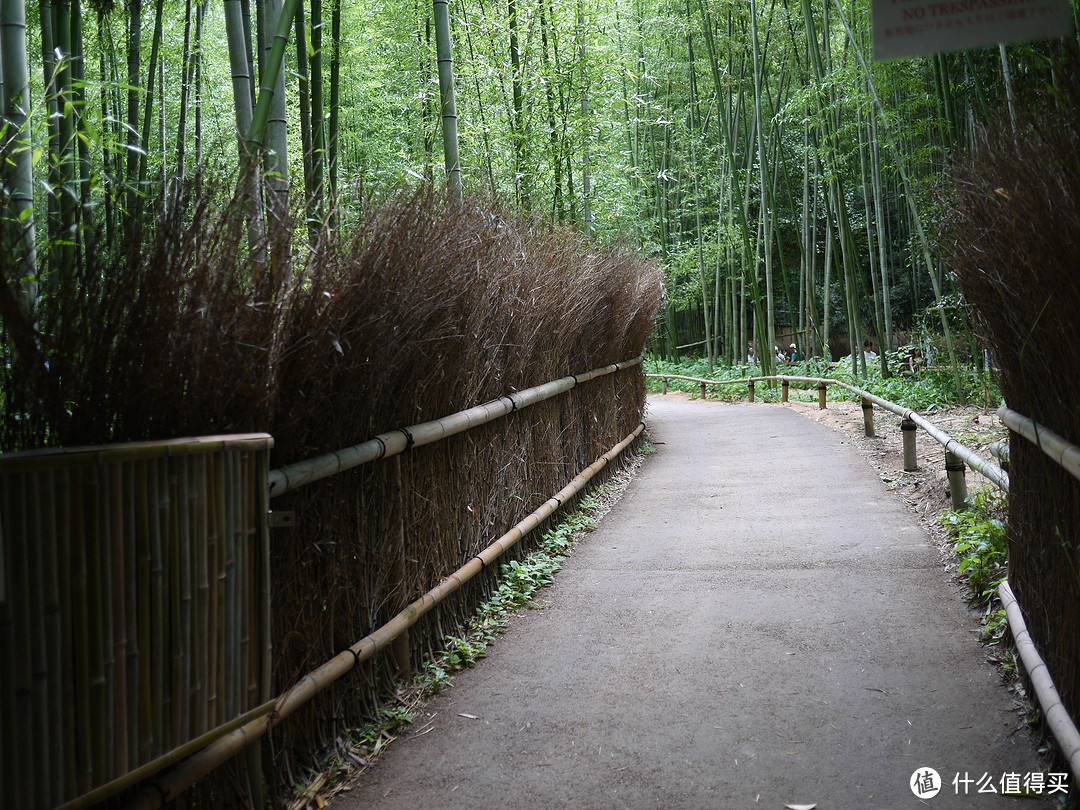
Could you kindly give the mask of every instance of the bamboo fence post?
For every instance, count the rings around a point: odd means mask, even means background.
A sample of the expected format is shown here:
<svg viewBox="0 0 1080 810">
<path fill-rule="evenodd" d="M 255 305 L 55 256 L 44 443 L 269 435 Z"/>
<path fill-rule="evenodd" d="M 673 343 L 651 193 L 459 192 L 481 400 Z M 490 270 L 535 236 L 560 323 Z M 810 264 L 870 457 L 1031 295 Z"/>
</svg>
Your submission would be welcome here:
<svg viewBox="0 0 1080 810">
<path fill-rule="evenodd" d="M 953 509 L 958 511 L 967 508 L 966 465 L 960 457 L 946 449 L 945 454 L 945 468 L 947 473 Z"/>
<path fill-rule="evenodd" d="M 903 444 L 904 471 L 911 472 L 918 470 L 916 450 L 916 437 L 917 425 L 911 420 L 909 416 L 904 416 L 901 425 Z"/>
<path fill-rule="evenodd" d="M 782 382 L 782 402 L 786 404 L 789 400 L 789 381 L 785 378 Z"/>
<path fill-rule="evenodd" d="M 748 382 L 748 400 L 751 404 L 755 402 L 755 382 L 751 378 Z"/>
<path fill-rule="evenodd" d="M 869 399 L 862 397 L 861 404 L 863 414 L 864 428 L 864 433 L 866 437 L 875 437 L 874 425 L 873 404 Z"/>
<path fill-rule="evenodd" d="M 700 396 L 702 400 L 706 399 L 706 385 L 703 381 L 700 384 Z"/>
<path fill-rule="evenodd" d="M 394 592 L 392 607 L 396 615 L 408 606 L 405 578 L 407 569 L 406 560 L 406 548 L 404 494 L 404 484 L 401 466 L 401 456 L 393 456 L 393 480 L 397 495 L 392 502 L 393 513 L 390 518 L 390 527 L 396 526 L 396 534 L 391 553 L 391 587 Z M 394 640 L 391 645 L 391 651 L 399 676 L 406 680 L 411 679 L 411 671 L 409 629 L 405 628 Z"/>
<path fill-rule="evenodd" d="M 819 382 L 818 387 L 818 401 L 819 409 L 827 409 L 827 384 L 823 382 Z"/>
<path fill-rule="evenodd" d="M 662 394 L 666 395 L 668 392 L 668 378 L 663 376 L 662 381 Z"/>
</svg>

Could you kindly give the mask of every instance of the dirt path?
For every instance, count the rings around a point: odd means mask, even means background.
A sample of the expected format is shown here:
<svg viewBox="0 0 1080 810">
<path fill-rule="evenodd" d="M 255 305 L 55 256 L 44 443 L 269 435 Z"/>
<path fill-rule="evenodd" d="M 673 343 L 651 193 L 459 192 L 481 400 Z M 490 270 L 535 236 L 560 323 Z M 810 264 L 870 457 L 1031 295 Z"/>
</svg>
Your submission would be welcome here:
<svg viewBox="0 0 1080 810">
<path fill-rule="evenodd" d="M 1000 788 L 1001 776 L 1042 771 L 1010 700 L 980 652 L 969 614 L 923 528 L 851 446 L 789 408 L 736 406 L 651 398 L 649 425 L 656 450 L 611 513 L 566 562 L 554 585 L 542 592 L 537 609 L 521 613 L 479 666 L 463 674 L 332 808 L 770 808 L 816 803 L 817 808 L 1002 807 L 1020 800 L 975 792 L 984 773 Z M 912 773 L 934 767 L 945 781 L 937 797 L 920 801 L 908 786 Z M 970 776 L 967 796 L 955 794 L 953 776 Z"/>
</svg>

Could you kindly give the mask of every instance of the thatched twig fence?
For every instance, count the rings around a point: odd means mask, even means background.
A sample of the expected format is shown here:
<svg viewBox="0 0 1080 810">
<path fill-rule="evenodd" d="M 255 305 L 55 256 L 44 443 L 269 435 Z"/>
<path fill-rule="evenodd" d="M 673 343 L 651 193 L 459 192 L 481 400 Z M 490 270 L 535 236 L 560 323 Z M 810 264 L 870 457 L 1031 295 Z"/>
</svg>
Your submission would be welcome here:
<svg viewBox="0 0 1080 810">
<path fill-rule="evenodd" d="M 755 381 L 782 381 L 784 402 L 788 401 L 788 387 L 790 383 L 816 384 L 819 392 L 819 408 L 826 408 L 825 390 L 832 384 L 861 397 L 866 436 L 874 436 L 872 409 L 875 404 L 902 417 L 905 471 L 915 470 L 915 431 L 920 427 L 945 448 L 947 471 L 954 508 L 962 508 L 968 494 L 963 474 L 965 464 L 986 478 L 1004 492 L 1009 492 L 1009 476 L 1000 466 L 984 458 L 954 439 L 916 411 L 900 406 L 843 382 L 827 378 L 800 377 L 783 375 L 718 381 L 678 375 L 649 374 L 645 376 L 662 379 L 662 389 L 666 394 L 668 378 L 700 383 L 702 399 L 708 385 L 746 385 L 752 403 Z M 1072 770 L 1074 777 L 1080 778 L 1080 732 L 1063 703 L 1046 665 L 1029 633 L 1020 608 L 1007 578 L 1000 585 L 998 590 L 1017 649 L 1048 724 Z M 1080 448 L 1027 417 L 1002 406 L 996 413 L 1006 427 L 1039 447 L 1050 458 L 1076 478 L 1080 480 Z"/>
<path fill-rule="evenodd" d="M 269 471 L 270 435 L 257 434 L 0 455 L 0 575 L 0 631 L 6 655 L 0 657 L 1 803 L 31 807 L 87 808 L 127 790 L 131 807 L 160 806 L 236 754 L 246 749 L 338 680 L 392 642 L 400 670 L 409 670 L 408 630 L 565 505 L 639 437 L 643 384 L 638 357 L 520 391 L 443 418 L 388 432 L 360 445 Z M 393 457 L 391 483 L 403 484 L 401 454 L 507 417 L 516 422 L 514 437 L 542 435 L 541 425 L 522 422 L 524 410 L 606 376 L 610 381 L 561 407 L 590 445 L 637 414 L 636 428 L 498 539 L 475 552 L 463 548 L 453 571 L 377 629 L 288 685 L 275 700 L 271 695 L 270 498 L 369 461 Z M 249 790 L 258 797 L 260 752 L 247 758 Z M 408 561 L 401 545 L 396 571 L 402 591 Z M 397 497 L 382 505 L 405 528 Z M 533 420 L 550 422 L 551 412 L 537 408 Z M 505 464 L 527 459 L 514 450 Z"/>
<path fill-rule="evenodd" d="M 641 422 L 637 428 L 573 479 L 570 483 L 522 521 L 397 615 L 391 621 L 349 647 L 302 678 L 292 687 L 277 698 L 275 711 L 269 715 L 252 721 L 216 741 L 154 781 L 153 787 L 143 791 L 127 806 L 127 810 L 155 810 L 199 779 L 259 739 L 325 689 L 403 634 L 426 614 L 482 571 L 576 495 L 602 470 L 634 442 L 645 428 Z"/>
<path fill-rule="evenodd" d="M 89 806 L 177 760 L 196 740 L 204 744 L 239 717 L 270 711 L 270 607 L 266 477 L 273 440 L 264 433 L 57 450 L 38 450 L 0 456 L 0 557 L 8 587 L 0 597 L 0 635 L 5 653 L 0 659 L 0 804 L 15 807 Z"/>
</svg>

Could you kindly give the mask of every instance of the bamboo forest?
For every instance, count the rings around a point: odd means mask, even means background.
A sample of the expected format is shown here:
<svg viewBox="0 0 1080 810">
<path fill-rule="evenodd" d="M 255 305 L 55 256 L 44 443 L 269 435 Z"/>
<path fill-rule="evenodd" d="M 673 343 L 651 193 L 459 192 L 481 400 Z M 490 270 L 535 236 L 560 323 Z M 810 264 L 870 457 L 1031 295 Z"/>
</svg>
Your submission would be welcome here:
<svg viewBox="0 0 1080 810">
<path fill-rule="evenodd" d="M 947 195 L 949 162 L 972 145 L 980 125 L 1015 113 L 1018 98 L 1048 96 L 1059 79 L 1062 40 L 872 63 L 869 3 L 863 0 L 636 1 L 628 5 L 566 0 L 436 0 L 432 6 L 310 0 L 95 2 L 11 0 L 3 5 L 5 272 L 8 289 L 26 313 L 96 268 L 115 266 L 145 243 L 175 201 L 244 184 L 245 216 L 253 244 L 290 214 L 308 226 L 290 230 L 286 264 L 317 243 L 324 228 L 346 235 L 370 198 L 428 181 L 492 196 L 545 221 L 570 224 L 598 241 L 620 240 L 663 265 L 667 293 L 654 347 L 669 358 L 687 344 L 711 362 L 743 362 L 749 347 L 769 373 L 780 344 L 802 356 L 851 354 L 867 340 L 887 349 L 911 342 L 913 330 L 929 330 L 954 370 L 958 354 L 979 360 L 949 269 Z M 259 154 L 262 166 L 244 174 L 246 156 Z"/>
</svg>

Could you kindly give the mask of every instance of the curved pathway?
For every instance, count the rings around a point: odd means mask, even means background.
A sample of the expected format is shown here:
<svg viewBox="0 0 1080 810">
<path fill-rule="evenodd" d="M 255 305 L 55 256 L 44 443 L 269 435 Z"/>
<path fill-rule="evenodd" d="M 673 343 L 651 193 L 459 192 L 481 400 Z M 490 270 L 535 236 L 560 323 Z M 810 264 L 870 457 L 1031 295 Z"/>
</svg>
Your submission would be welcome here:
<svg viewBox="0 0 1080 810">
<path fill-rule="evenodd" d="M 862 458 L 826 429 L 781 406 L 753 407 L 653 399 L 648 420 L 656 449 L 613 510 L 567 560 L 555 583 L 540 593 L 535 610 L 523 611 L 475 669 L 463 673 L 333 808 L 771 808 L 816 803 L 817 808 L 981 808 L 1046 806 L 1036 801 L 976 792 L 985 773 L 1000 792 L 1002 776 L 1042 771 L 1010 700 L 974 639 L 975 622 L 943 569 L 937 551 L 908 510 L 889 494 Z M 929 766 L 941 773 L 944 784 L 938 796 L 920 801 L 908 785 L 914 771 Z"/>
</svg>

